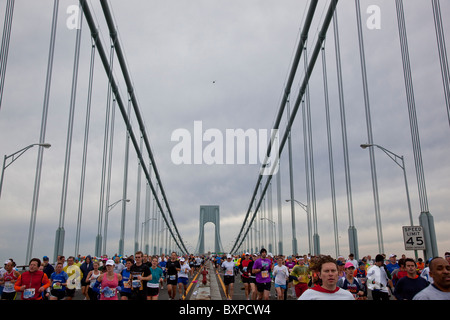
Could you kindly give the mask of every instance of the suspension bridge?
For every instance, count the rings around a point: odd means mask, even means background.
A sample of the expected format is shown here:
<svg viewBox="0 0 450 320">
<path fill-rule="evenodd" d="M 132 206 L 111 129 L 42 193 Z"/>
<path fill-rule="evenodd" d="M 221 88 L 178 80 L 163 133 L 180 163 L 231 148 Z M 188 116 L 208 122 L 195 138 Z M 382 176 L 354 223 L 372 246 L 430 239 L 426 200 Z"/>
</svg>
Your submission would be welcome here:
<svg viewBox="0 0 450 320">
<path fill-rule="evenodd" d="M 197 244 L 199 208 L 205 205 L 220 205 L 222 229 L 211 233 L 224 244 L 217 247 L 231 253 L 255 252 L 264 247 L 277 254 L 329 253 L 335 256 L 351 252 L 360 258 L 362 250 L 387 253 L 403 245 L 402 226 L 422 226 L 425 257 L 438 256 L 438 244 L 449 245 L 445 237 L 449 168 L 447 162 L 450 119 L 450 78 L 446 46 L 445 21 L 450 6 L 439 1 L 380 1 L 375 5 L 360 1 L 292 1 L 285 5 L 272 1 L 227 4 L 224 8 L 213 2 L 197 1 L 190 8 L 181 3 L 100 1 L 43 1 L 24 4 L 9 0 L 0 8 L 4 14 L 0 67 L 0 149 L 4 156 L 0 186 L 1 256 L 23 254 L 26 262 L 37 254 L 51 255 L 88 253 L 125 255 L 140 250 L 153 255 L 176 250 L 181 254 L 194 253 L 196 247 L 208 252 L 208 241 Z M 193 157 L 189 165 L 173 164 L 174 142 L 184 143 L 180 136 L 174 140 L 173 133 L 180 128 L 189 128 L 200 120 L 211 129 L 201 132 L 184 129 L 193 149 L 182 149 L 181 159 Z M 224 157 L 220 157 L 230 141 L 220 140 L 230 128 L 258 128 L 271 133 L 264 139 L 254 140 L 247 129 Z M 259 150 L 260 164 L 246 163 Z M 243 162 L 234 156 L 243 150 Z M 208 217 L 202 223 L 219 221 Z M 209 234 L 201 229 L 200 238 Z M 37 160 L 29 150 L 36 150 Z M 198 154 L 204 162 L 196 163 Z"/>
</svg>

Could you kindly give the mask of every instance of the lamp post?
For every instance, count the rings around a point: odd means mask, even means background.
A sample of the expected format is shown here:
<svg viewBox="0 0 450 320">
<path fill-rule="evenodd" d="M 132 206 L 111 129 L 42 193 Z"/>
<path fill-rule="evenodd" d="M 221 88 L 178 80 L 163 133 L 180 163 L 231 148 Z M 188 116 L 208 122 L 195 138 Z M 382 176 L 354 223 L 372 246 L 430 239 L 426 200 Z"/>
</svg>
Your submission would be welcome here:
<svg viewBox="0 0 450 320">
<path fill-rule="evenodd" d="M 28 150 L 35 146 L 39 146 L 43 147 L 47 149 L 51 147 L 51 144 L 45 143 L 41 144 L 39 143 L 35 143 L 37 144 L 32 144 L 10 155 L 5 155 L 4 158 L 1 175 L 0 180 L 0 198 L 1 196 L 2 188 L 3 184 L 4 172 L 6 169 L 22 155 Z M 6 163 L 8 159 L 11 159 L 9 163 L 8 164 Z"/>
<path fill-rule="evenodd" d="M 130 200 L 128 199 L 120 199 L 113 203 L 108 206 L 105 215 L 105 222 L 104 235 L 103 252 L 106 253 L 107 234 L 108 220 L 108 216 L 110 211 L 119 203 L 123 201 L 126 202 L 130 202 Z"/>
<path fill-rule="evenodd" d="M 273 246 L 276 242 L 276 223 L 272 220 L 268 218 L 264 217 L 261 218 L 261 220 L 267 220 L 270 224 L 271 222 L 273 230 L 272 228 L 274 234 L 274 238 L 273 239 L 270 235 L 269 238 L 269 242 L 268 246 L 269 252 L 273 252 L 273 250 L 274 246 Z"/>
<path fill-rule="evenodd" d="M 383 151 L 386 155 L 390 158 L 403 170 L 405 187 L 406 191 L 407 201 L 409 213 L 410 225 L 413 226 L 413 221 L 411 205 L 408 185 L 405 165 L 404 158 L 404 156 L 400 156 L 385 148 L 379 145 L 375 144 L 362 144 L 360 147 L 363 149 L 374 147 L 376 147 Z M 417 250 L 413 250 L 415 251 L 416 260 L 418 256 L 417 251 Z M 397 161 L 401 159 L 401 162 Z"/>
<path fill-rule="evenodd" d="M 287 199 L 286 202 L 291 202 L 291 201 L 296 203 L 306 212 L 307 216 L 307 220 L 308 236 L 308 241 L 309 253 L 312 253 L 313 251 L 311 245 L 312 244 L 311 237 L 311 230 L 310 219 L 310 215 L 308 210 L 308 206 L 297 200 L 293 199 Z"/>
</svg>

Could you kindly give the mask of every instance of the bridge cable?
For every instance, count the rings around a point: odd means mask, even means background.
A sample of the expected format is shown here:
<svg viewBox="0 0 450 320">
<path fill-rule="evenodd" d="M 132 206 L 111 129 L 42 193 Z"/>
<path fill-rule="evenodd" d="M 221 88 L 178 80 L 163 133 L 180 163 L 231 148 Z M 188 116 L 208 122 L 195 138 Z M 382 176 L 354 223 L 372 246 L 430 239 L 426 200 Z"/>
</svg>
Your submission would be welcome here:
<svg viewBox="0 0 450 320">
<path fill-rule="evenodd" d="M 3 94 L 8 57 L 11 33 L 14 10 L 15 0 L 8 0 L 7 3 L 5 14 L 4 26 L 3 31 L 2 42 L 0 54 L 0 111 L 2 106 Z"/>
<path fill-rule="evenodd" d="M 291 129 L 300 105 L 306 91 L 306 88 L 315 66 L 315 64 L 320 53 L 322 44 L 326 37 L 327 32 L 337 5 L 338 0 L 332 0 L 330 3 L 329 8 L 323 22 L 315 47 L 311 56 L 309 64 L 297 97 L 291 117 L 288 123 L 284 134 L 279 146 L 278 154 L 281 155 L 284 148 Z M 256 216 L 254 212 L 252 219 L 251 217 L 249 226 L 242 236 L 242 228 L 231 251 L 234 253 L 242 244 Z M 267 176 L 266 182 L 263 191 L 264 195 L 267 191 L 268 185 L 273 176 L 273 172 L 277 166 L 273 166 L 272 169 L 271 174 Z M 259 208 L 263 199 L 261 197 L 257 204 L 255 211 Z M 269 153 L 273 142 L 272 140 L 268 148 L 268 155 Z M 258 183 L 261 181 L 263 175 L 259 174 Z M 251 204 L 255 199 L 255 195 L 252 199 Z M 303 44 L 300 49 L 303 50 Z M 284 110 L 284 105 L 282 109 Z"/>
</svg>

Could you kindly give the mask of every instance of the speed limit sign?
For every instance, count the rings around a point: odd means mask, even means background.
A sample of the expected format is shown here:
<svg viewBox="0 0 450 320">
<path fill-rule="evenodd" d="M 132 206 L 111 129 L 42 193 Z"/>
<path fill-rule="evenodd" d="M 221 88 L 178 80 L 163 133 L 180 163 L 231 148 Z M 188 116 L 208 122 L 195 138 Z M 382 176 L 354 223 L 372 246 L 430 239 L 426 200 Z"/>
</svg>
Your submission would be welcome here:
<svg viewBox="0 0 450 320">
<path fill-rule="evenodd" d="M 423 228 L 420 226 L 403 226 L 403 234 L 405 246 L 405 250 L 426 250 L 425 246 Z"/>
</svg>

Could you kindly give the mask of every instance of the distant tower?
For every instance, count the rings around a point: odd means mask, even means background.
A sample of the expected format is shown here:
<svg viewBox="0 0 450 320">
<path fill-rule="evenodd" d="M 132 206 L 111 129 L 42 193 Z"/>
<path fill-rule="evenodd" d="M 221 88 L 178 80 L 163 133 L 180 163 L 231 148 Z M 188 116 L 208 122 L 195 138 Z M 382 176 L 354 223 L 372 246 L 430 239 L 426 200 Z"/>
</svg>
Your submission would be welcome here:
<svg viewBox="0 0 450 320">
<path fill-rule="evenodd" d="M 204 225 L 209 222 L 214 223 L 215 227 L 215 253 L 223 252 L 223 248 L 220 237 L 220 219 L 219 206 L 215 205 L 207 205 L 205 206 L 200 206 L 200 210 L 199 229 L 200 229 L 197 247 L 195 253 L 201 254 L 205 254 L 204 231 Z"/>
</svg>

